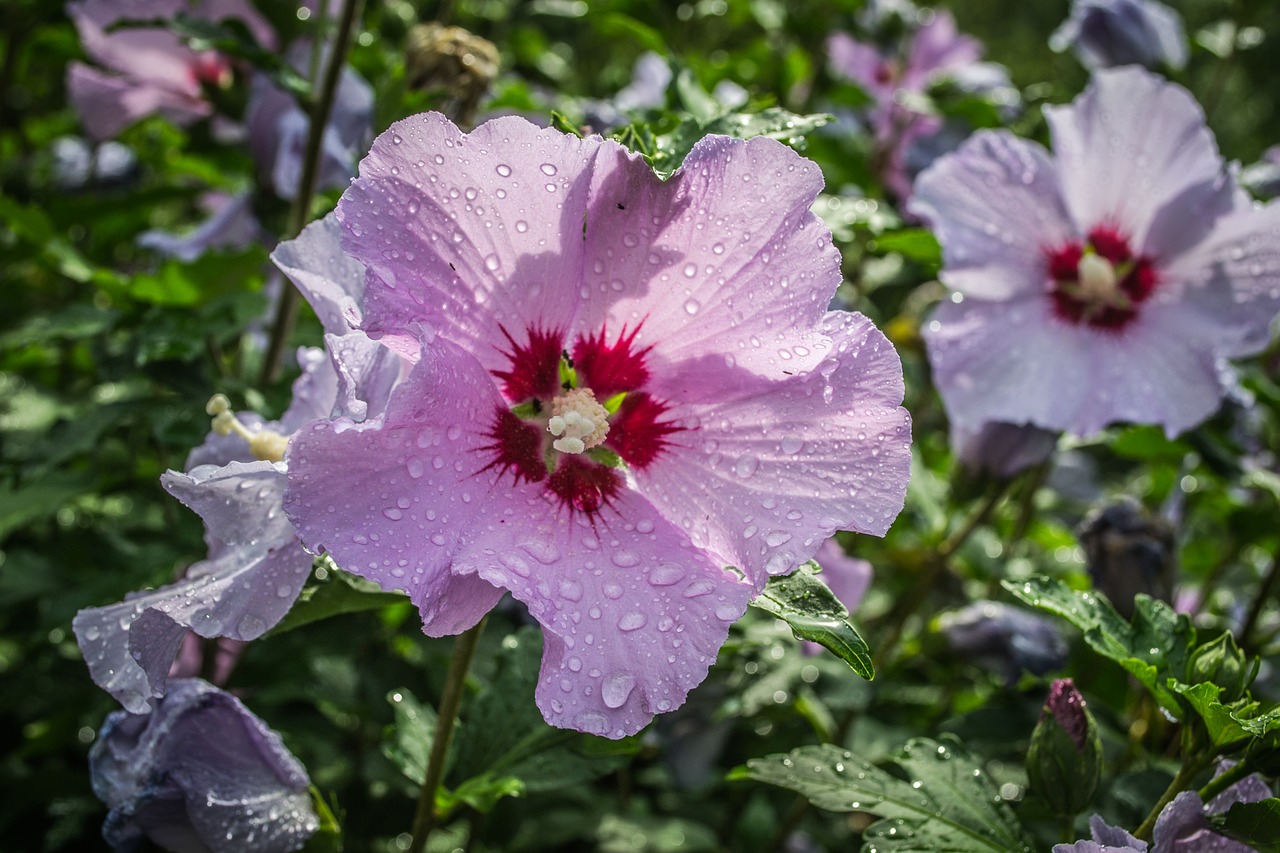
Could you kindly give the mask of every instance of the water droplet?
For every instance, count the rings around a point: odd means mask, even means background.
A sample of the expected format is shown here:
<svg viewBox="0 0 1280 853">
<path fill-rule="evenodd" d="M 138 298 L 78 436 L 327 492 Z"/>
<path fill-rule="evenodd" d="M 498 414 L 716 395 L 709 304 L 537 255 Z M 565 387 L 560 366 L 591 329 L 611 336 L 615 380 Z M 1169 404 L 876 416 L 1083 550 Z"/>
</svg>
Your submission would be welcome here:
<svg viewBox="0 0 1280 853">
<path fill-rule="evenodd" d="M 637 566 L 640 561 L 640 557 L 632 551 L 624 550 L 615 551 L 611 556 L 612 561 L 617 567 L 627 568 Z"/>
<path fill-rule="evenodd" d="M 512 170 L 510 166 L 506 164 L 500 164 L 496 166 L 496 173 L 503 177 L 508 177 L 512 174 Z"/>
<path fill-rule="evenodd" d="M 540 170 L 547 176 L 554 176 L 557 172 L 557 168 L 553 164 L 545 163 L 540 166 Z"/>
<path fill-rule="evenodd" d="M 696 315 L 701 308 L 701 304 L 696 300 L 690 299 L 684 303 L 684 309 L 687 314 L 691 316 Z"/>
<path fill-rule="evenodd" d="M 751 477 L 758 467 L 758 459 L 753 456 L 743 456 L 735 464 L 734 469 L 735 473 L 739 478 L 746 479 Z"/>
<path fill-rule="evenodd" d="M 601 699 L 607 707 L 614 709 L 622 707 L 630 696 L 636 684 L 636 679 L 631 675 L 623 673 L 615 673 L 603 680 L 601 687 Z"/>
<path fill-rule="evenodd" d="M 633 611 L 623 615 L 618 622 L 618 627 L 621 631 L 628 632 L 636 630 L 644 626 L 647 621 L 647 617 L 642 613 Z"/>
<path fill-rule="evenodd" d="M 685 571 L 683 567 L 674 563 L 664 563 L 652 571 L 648 577 L 650 583 L 655 586 L 668 586 L 673 585 L 685 577 Z"/>
<path fill-rule="evenodd" d="M 395 521 L 402 519 L 403 513 L 399 508 L 390 508 L 384 509 L 382 513 L 387 519 Z"/>
</svg>

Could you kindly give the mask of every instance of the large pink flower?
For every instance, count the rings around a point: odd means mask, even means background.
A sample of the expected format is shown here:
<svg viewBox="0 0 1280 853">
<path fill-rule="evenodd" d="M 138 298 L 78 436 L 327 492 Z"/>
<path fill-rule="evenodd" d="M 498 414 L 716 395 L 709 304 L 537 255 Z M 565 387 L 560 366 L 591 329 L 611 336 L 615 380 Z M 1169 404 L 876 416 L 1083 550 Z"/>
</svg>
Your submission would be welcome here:
<svg viewBox="0 0 1280 853">
<path fill-rule="evenodd" d="M 1005 132 L 981 132 L 919 176 L 911 210 L 933 226 L 944 249 L 943 281 L 958 293 L 937 308 L 925 332 L 935 380 L 954 423 L 969 430 L 994 420 L 1087 434 L 1119 421 L 1160 424 L 1172 435 L 1198 424 L 1215 411 L 1227 388 L 1226 358 L 1256 353 L 1269 341 L 1269 325 L 1280 307 L 1280 256 L 1274 237 L 1280 227 L 1280 204 L 1255 209 L 1227 172 L 1202 113 L 1186 91 L 1139 68 L 1102 71 L 1072 105 L 1046 109 L 1056 154 Z"/>
<path fill-rule="evenodd" d="M 230 59 L 214 51 L 193 51 L 171 31 L 153 26 L 113 27 L 123 21 L 166 20 L 180 14 L 215 21 L 233 17 L 242 20 L 261 43 L 270 47 L 275 37 L 270 26 L 248 0 L 77 0 L 66 7 L 77 28 L 85 53 L 106 71 L 75 61 L 68 66 L 67 89 L 88 133 L 98 140 L 110 138 L 145 116 L 158 112 L 175 122 L 185 124 L 209 115 L 213 109 L 203 94 L 206 86 L 223 86 L 233 74 Z"/>
<path fill-rule="evenodd" d="M 580 139 L 505 117 L 465 135 L 438 114 L 400 121 L 379 138 L 338 207 L 344 249 L 368 267 L 361 328 L 418 363 L 381 418 L 357 424 L 341 419 L 305 426 L 290 444 L 286 508 L 308 548 L 331 553 L 344 568 L 411 595 L 433 637 L 473 626 L 506 589 L 525 604 L 544 629 L 545 645 L 537 702 L 550 723 L 614 737 L 636 732 L 656 713 L 675 708 L 704 676 L 733 622 L 771 574 L 787 573 L 809 558 L 836 528 L 883 534 L 902 506 L 908 471 L 909 425 L 898 358 L 889 342 L 863 316 L 826 310 L 841 273 L 829 233 L 808 209 L 822 185 L 818 168 L 773 140 L 709 137 L 696 146 L 679 172 L 662 183 L 640 157 L 597 137 Z"/>
</svg>

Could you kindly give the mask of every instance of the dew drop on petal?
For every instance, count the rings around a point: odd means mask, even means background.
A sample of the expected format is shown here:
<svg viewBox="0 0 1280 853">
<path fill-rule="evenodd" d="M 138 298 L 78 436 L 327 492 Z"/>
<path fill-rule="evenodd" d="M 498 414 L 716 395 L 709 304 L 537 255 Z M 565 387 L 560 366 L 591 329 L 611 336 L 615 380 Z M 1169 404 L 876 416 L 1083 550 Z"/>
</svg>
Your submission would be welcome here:
<svg viewBox="0 0 1280 853">
<path fill-rule="evenodd" d="M 646 624 L 647 620 L 646 616 L 639 612 L 633 611 L 622 616 L 618 622 L 618 627 L 620 631 L 628 632 L 636 630 L 642 627 Z"/>
<path fill-rule="evenodd" d="M 636 684 L 636 678 L 630 674 L 620 673 L 614 673 L 603 680 L 601 687 L 601 698 L 607 707 L 614 709 L 622 707 L 630 696 Z"/>
</svg>

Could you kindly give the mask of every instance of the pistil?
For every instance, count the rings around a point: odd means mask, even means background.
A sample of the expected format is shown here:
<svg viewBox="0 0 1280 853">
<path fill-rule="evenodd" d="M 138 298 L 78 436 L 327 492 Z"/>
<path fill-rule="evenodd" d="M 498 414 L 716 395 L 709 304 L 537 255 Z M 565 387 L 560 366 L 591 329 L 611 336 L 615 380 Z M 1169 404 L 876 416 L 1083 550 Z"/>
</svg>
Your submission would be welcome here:
<svg viewBox="0 0 1280 853">
<path fill-rule="evenodd" d="M 289 438 L 272 430 L 251 431 L 238 420 L 231 409 L 229 399 L 224 394 L 215 394 L 206 404 L 206 411 L 212 418 L 212 430 L 219 435 L 224 436 L 234 433 L 246 441 L 251 452 L 259 460 L 275 462 L 282 462 Z"/>
</svg>

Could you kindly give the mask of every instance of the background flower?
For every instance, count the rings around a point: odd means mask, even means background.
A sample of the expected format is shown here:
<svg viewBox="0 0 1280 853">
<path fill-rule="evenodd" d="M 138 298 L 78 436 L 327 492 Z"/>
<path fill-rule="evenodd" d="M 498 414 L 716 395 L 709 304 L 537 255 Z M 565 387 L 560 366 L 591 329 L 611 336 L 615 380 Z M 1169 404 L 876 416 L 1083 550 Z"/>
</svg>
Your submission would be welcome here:
<svg viewBox="0 0 1280 853">
<path fill-rule="evenodd" d="M 1050 45 L 1055 52 L 1071 49 L 1086 67 L 1093 69 L 1130 64 L 1138 64 L 1154 70 L 1164 65 L 1177 70 L 1186 66 L 1188 51 L 1181 16 L 1172 8 L 1155 0 L 1073 0 L 1069 18 L 1050 36 Z"/>
</svg>

